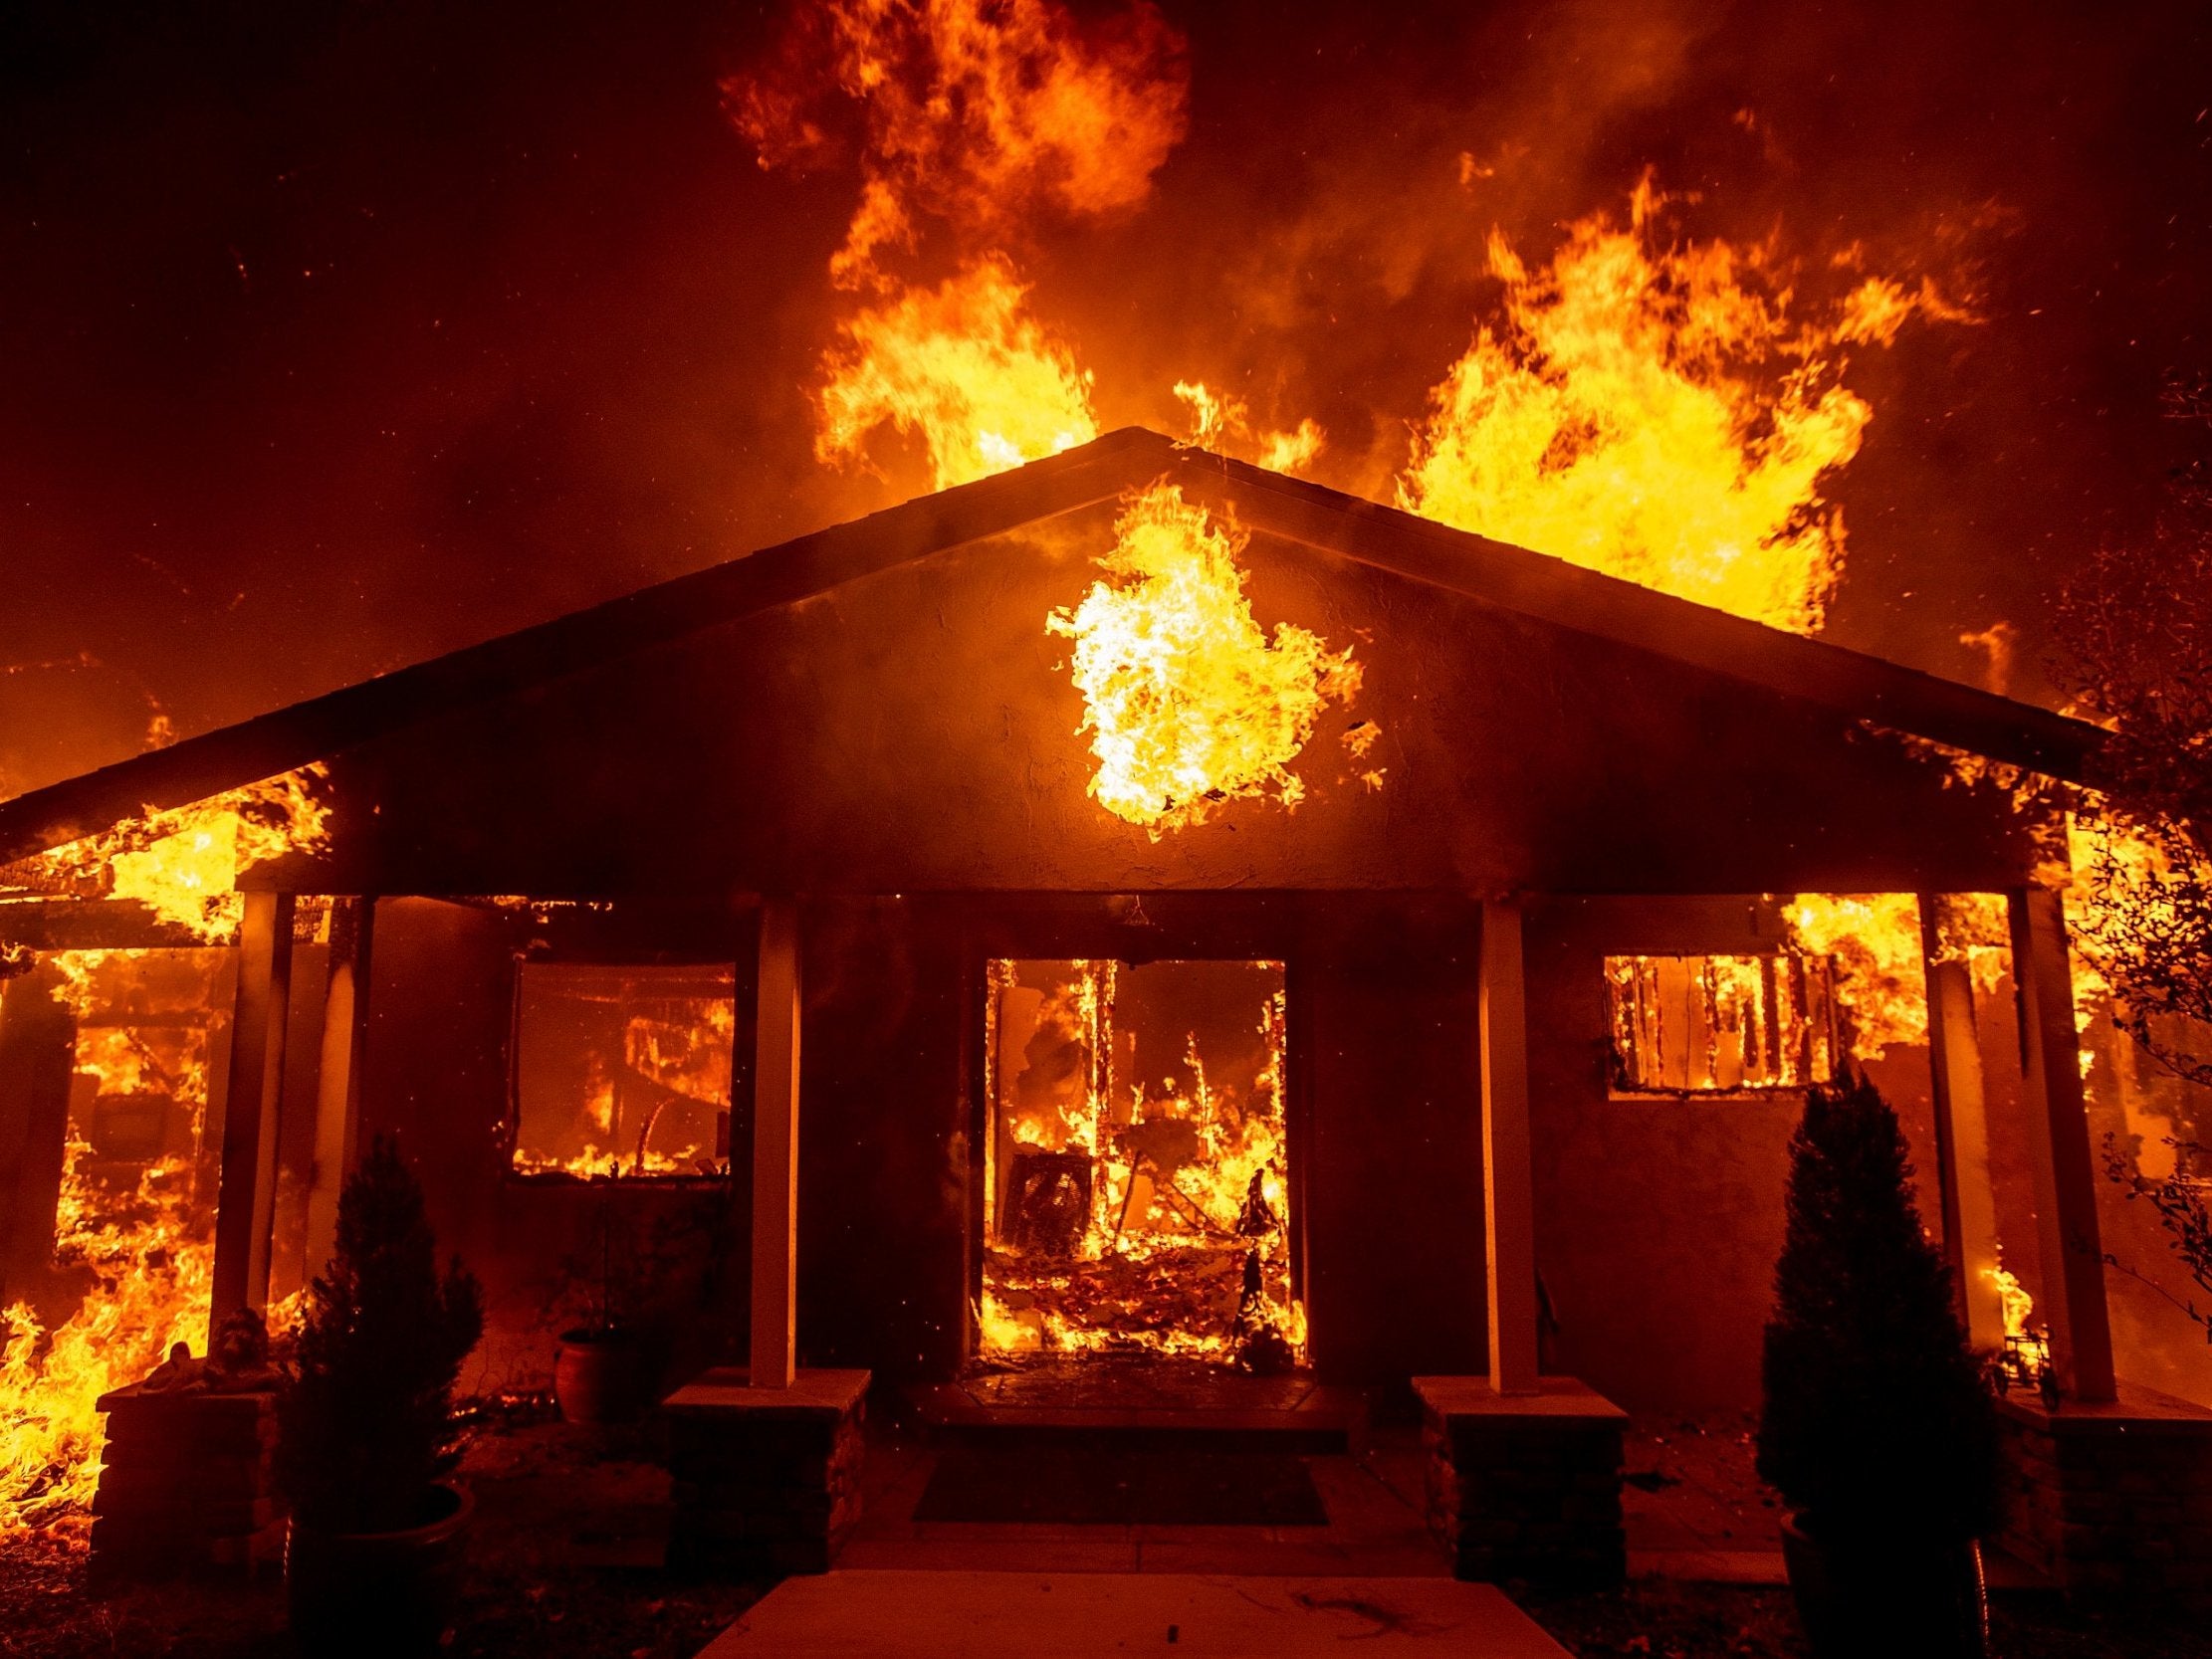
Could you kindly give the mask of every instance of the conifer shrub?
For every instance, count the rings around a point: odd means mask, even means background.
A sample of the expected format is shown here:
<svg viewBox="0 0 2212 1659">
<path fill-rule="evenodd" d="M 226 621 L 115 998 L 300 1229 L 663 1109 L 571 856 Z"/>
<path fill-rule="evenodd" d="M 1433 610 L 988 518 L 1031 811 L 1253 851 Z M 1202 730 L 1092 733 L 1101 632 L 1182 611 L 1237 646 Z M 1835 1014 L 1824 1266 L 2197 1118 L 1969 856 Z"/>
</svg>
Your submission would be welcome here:
<svg viewBox="0 0 2212 1659">
<path fill-rule="evenodd" d="M 483 1313 L 479 1284 L 456 1259 L 440 1274 L 421 1189 L 392 1141 L 379 1137 L 341 1191 L 333 1259 L 310 1289 L 308 1310 L 280 1395 L 277 1474 L 299 1524 L 327 1533 L 394 1532 L 422 1525 L 434 1482 L 456 1462 L 451 1394 L 462 1362 L 481 1337 Z"/>
<path fill-rule="evenodd" d="M 1892 1110 L 1865 1077 L 1846 1068 L 1833 1083 L 1811 1089 L 1791 1148 L 1785 1244 L 1777 1265 L 1775 1305 L 1763 1339 L 1763 1407 L 1757 1435 L 1757 1467 L 1816 1538 L 1838 1539 L 1883 1535 L 1950 1544 L 1987 1537 L 2003 1520 L 2003 1465 L 1992 1393 L 1955 1310 L 1949 1266 L 1920 1225 L 1904 1139 Z"/>
</svg>

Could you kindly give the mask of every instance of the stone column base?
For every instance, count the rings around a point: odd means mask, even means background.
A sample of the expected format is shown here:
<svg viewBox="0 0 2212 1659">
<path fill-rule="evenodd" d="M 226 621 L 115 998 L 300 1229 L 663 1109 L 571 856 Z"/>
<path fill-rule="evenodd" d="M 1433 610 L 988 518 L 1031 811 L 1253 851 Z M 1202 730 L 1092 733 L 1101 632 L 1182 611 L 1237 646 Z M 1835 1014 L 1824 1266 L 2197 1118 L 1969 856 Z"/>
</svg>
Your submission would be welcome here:
<svg viewBox="0 0 2212 1659">
<path fill-rule="evenodd" d="M 1517 1579 L 1549 1585 L 1595 1587 L 1621 1583 L 1626 1577 L 1626 1548 L 1620 1494 L 1626 1412 L 1572 1377 L 1544 1377 L 1536 1395 L 1500 1396 L 1482 1376 L 1431 1376 L 1412 1379 L 1423 1406 L 1429 1525 L 1451 1552 L 1457 1577 L 1488 1581 Z"/>
<path fill-rule="evenodd" d="M 2106 1404 L 2063 1403 L 2054 1410 L 2023 1394 L 2001 1400 L 2000 1431 L 2022 1483 L 2000 1542 L 2006 1551 L 2069 1591 L 2205 1597 L 2212 1594 L 2212 1411 L 2135 1384 L 2121 1382 L 2116 1401 Z"/>
<path fill-rule="evenodd" d="M 206 1569 L 246 1569 L 282 1562 L 286 1533 L 285 1507 L 275 1492 L 272 1463 L 276 1437 L 275 1394 L 270 1390 L 232 1394 L 145 1392 L 134 1386 L 110 1392 L 95 1403 L 108 1417 L 101 1478 L 93 1509 L 90 1569 L 97 1578 L 143 1577 Z"/>
<path fill-rule="evenodd" d="M 752 1389 L 741 1367 L 709 1369 L 664 1402 L 670 1425 L 670 1461 L 674 1504 L 668 1563 L 674 1570 L 749 1575 L 825 1572 L 858 1520 L 861 1506 L 864 1401 L 871 1374 L 864 1370 L 801 1370 L 789 1389 Z"/>
</svg>

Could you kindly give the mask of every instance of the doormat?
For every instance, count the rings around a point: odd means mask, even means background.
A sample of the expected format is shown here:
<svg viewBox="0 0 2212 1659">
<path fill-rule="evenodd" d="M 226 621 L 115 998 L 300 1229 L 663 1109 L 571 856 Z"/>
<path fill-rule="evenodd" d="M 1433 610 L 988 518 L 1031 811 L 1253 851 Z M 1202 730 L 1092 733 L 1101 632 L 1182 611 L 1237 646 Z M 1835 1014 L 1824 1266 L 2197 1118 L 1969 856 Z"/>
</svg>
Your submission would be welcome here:
<svg viewBox="0 0 2212 1659">
<path fill-rule="evenodd" d="M 1105 1524 L 1109 1525 L 1326 1526 L 1328 1515 L 1305 1462 L 1293 1455 L 1272 1453 L 1117 1452 L 1042 1448 L 1004 1449 L 954 1447 L 943 1452 L 913 1514 L 917 1522 Z"/>
</svg>

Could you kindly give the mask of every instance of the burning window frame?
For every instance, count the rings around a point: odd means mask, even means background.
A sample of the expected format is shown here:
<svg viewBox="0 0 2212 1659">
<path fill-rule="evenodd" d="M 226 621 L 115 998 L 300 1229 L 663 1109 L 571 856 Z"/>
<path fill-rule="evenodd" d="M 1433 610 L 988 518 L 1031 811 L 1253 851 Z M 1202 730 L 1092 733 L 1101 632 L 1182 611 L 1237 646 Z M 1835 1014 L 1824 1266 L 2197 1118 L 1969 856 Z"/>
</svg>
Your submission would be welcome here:
<svg viewBox="0 0 2212 1659">
<path fill-rule="evenodd" d="M 571 1187 L 611 1182 L 704 1186 L 731 1180 L 739 1170 L 738 1148 L 742 1147 L 751 1116 L 753 1013 L 749 988 L 737 962 L 727 957 L 629 950 L 607 951 L 539 947 L 516 953 L 510 997 L 510 1026 L 505 1058 L 507 1099 L 499 1140 L 503 1178 L 528 1186 Z M 712 1168 L 635 1167 L 635 1159 L 611 1150 L 582 1168 L 550 1157 L 534 1168 L 517 1162 L 523 1144 L 526 1035 L 525 1007 L 533 968 L 572 969 L 609 975 L 671 973 L 716 980 L 727 989 L 731 1007 L 730 1066 L 726 1104 L 720 1109 L 716 1145 L 706 1152 Z"/>
<path fill-rule="evenodd" d="M 1795 1095 L 1832 1077 L 1846 1047 L 1840 1022 L 1834 963 L 1828 956 L 1784 949 L 1741 952 L 1690 951 L 1606 953 L 1603 961 L 1608 1099 L 1627 1102 L 1756 1100 Z M 1684 1055 L 1682 1084 L 1659 1081 L 1666 1069 L 1664 1012 L 1644 995 L 1664 971 L 1660 964 L 1697 964 L 1684 967 L 1684 1036 L 1701 1027 L 1705 1035 L 1704 1082 L 1687 1081 L 1695 1076 Z M 1747 1054 L 1738 1050 L 1736 1080 L 1720 1082 L 1716 1036 L 1739 1030 L 1746 1011 L 1758 1017 L 1761 1066 L 1754 1075 Z M 1639 1032 L 1656 1032 L 1661 1051 L 1640 1057 Z M 1756 978 L 1756 999 L 1743 996 L 1746 975 Z M 1640 998 L 1634 1007 L 1623 1007 L 1624 992 L 1633 988 Z"/>
</svg>

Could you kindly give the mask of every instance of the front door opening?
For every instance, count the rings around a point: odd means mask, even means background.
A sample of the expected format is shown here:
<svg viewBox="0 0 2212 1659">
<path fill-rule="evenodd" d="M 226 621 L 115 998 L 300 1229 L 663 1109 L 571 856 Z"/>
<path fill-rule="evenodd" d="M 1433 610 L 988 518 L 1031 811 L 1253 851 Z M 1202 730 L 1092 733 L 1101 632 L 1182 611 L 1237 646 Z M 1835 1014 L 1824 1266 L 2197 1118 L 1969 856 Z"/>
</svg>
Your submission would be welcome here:
<svg viewBox="0 0 2212 1659">
<path fill-rule="evenodd" d="M 1159 1353 L 1276 1371 L 1304 1362 L 1304 1319 L 1292 1285 L 1284 1045 L 1284 969 L 1278 961 L 995 960 L 988 976 L 989 1123 L 985 1142 L 985 1242 L 979 1348 L 986 1358 L 1037 1353 Z"/>
</svg>

